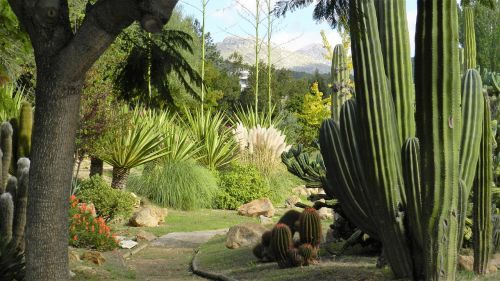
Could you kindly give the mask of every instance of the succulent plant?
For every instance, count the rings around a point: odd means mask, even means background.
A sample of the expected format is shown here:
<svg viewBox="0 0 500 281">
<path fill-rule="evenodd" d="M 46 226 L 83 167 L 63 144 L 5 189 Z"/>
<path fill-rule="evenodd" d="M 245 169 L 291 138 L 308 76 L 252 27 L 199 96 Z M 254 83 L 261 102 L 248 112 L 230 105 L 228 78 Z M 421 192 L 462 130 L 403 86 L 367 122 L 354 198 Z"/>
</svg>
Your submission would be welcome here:
<svg viewBox="0 0 500 281">
<path fill-rule="evenodd" d="M 300 242 L 303 244 L 310 244 L 314 246 L 314 247 L 318 247 L 321 242 L 322 231 L 321 228 L 321 222 L 318 212 L 313 208 L 305 208 L 301 214 L 299 220 L 299 226 Z"/>
<path fill-rule="evenodd" d="M 322 188 L 323 184 L 321 178 L 325 176 L 325 168 L 323 160 L 321 154 L 317 153 L 315 157 L 309 155 L 309 153 L 303 151 L 303 146 L 300 144 L 295 147 L 291 147 L 287 152 L 283 152 L 281 156 L 282 162 L 286 165 L 289 172 L 304 180 L 307 188 Z"/>
<path fill-rule="evenodd" d="M 290 228 L 292 236 L 293 237 L 298 228 L 299 221 L 301 214 L 299 211 L 293 210 L 289 210 L 279 219 L 278 224 L 285 224 Z"/>
<path fill-rule="evenodd" d="M 273 228 L 270 245 L 271 249 L 275 256 L 276 260 L 281 267 L 286 267 L 287 261 L 288 251 L 292 248 L 293 244 L 290 228 L 285 224 L 278 224 Z"/>
<path fill-rule="evenodd" d="M 318 256 L 318 248 L 313 246 L 313 245 L 306 243 L 304 244 L 303 244 L 298 247 L 298 251 L 299 255 L 303 257 L 303 265 L 308 265 L 313 264 L 316 260 Z"/>
</svg>

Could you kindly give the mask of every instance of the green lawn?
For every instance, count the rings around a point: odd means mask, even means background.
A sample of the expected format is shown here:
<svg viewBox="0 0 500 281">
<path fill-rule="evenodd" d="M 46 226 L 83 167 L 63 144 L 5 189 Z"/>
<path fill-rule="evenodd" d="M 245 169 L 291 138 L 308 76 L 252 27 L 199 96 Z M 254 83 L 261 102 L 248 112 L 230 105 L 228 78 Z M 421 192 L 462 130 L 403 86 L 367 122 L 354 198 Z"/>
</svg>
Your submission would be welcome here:
<svg viewBox="0 0 500 281">
<path fill-rule="evenodd" d="M 304 281 L 327 280 L 360 281 L 358 280 L 371 281 L 394 280 L 389 268 L 379 269 L 375 267 L 377 256 L 368 253 L 360 247 L 352 249 L 343 256 L 333 258 L 322 250 L 320 263 L 314 266 L 284 269 L 279 269 L 276 263 L 261 263 L 253 256 L 251 248 L 242 248 L 234 250 L 230 250 L 225 247 L 225 236 L 217 236 L 201 247 L 198 256 L 198 265 L 200 269 L 212 272 L 220 273 L 238 280 L 254 280 L 287 281 L 299 280 Z M 500 273 L 491 274 L 484 277 L 479 277 L 470 272 L 458 271 L 456 281 L 489 281 L 500 280 Z M 339 248 L 340 244 L 334 247 Z"/>
<path fill-rule="evenodd" d="M 212 230 L 228 228 L 241 223 L 250 222 L 254 222 L 258 223 L 258 219 L 241 216 L 236 213 L 238 211 L 202 209 L 203 210 L 191 211 L 187 211 L 169 210 L 164 223 L 157 227 L 130 227 L 123 224 L 114 224 L 110 227 L 119 235 L 132 236 L 140 230 L 143 230 L 154 234 L 160 236 L 173 232 L 184 232 L 204 230 Z M 277 217 L 274 219 L 277 221 Z"/>
</svg>

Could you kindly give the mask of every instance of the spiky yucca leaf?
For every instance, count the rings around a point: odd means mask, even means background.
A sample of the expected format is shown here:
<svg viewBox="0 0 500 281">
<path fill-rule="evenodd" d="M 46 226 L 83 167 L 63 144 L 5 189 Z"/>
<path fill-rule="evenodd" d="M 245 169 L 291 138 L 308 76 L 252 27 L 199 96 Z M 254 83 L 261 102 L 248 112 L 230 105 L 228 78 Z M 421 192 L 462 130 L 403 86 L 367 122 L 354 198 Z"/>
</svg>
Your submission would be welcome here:
<svg viewBox="0 0 500 281">
<path fill-rule="evenodd" d="M 199 143 L 200 149 L 198 153 L 200 162 L 212 170 L 219 168 L 228 164 L 235 158 L 236 154 L 237 146 L 230 128 L 226 126 L 227 121 L 222 112 L 211 113 L 213 112 L 209 111 L 202 113 L 199 109 L 192 112 L 185 108 L 185 115 L 187 120 L 185 125 L 190 129 L 193 139 Z"/>
<path fill-rule="evenodd" d="M 262 111 L 257 113 L 250 107 L 242 108 L 244 107 L 240 106 L 236 110 L 231 121 L 234 126 L 238 124 L 242 124 L 246 128 L 253 128 L 259 126 L 267 128 L 273 126 L 271 127 L 279 128 L 282 123 L 284 119 L 284 115 L 275 112 L 275 106 L 271 107 L 271 112 L 266 111 Z"/>
</svg>

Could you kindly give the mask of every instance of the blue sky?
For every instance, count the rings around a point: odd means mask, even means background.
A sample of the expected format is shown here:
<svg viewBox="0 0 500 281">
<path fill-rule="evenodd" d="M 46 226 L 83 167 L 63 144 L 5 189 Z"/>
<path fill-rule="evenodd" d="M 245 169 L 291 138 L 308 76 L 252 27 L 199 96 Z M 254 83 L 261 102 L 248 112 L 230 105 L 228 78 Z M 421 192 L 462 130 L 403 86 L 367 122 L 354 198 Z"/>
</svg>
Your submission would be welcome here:
<svg viewBox="0 0 500 281">
<path fill-rule="evenodd" d="M 320 31 L 325 30 L 332 45 L 340 43 L 340 38 L 336 31 L 332 30 L 327 23 L 323 22 L 318 23 L 312 19 L 313 4 L 310 7 L 298 10 L 292 13 L 288 13 L 285 18 L 281 18 L 276 21 L 275 30 L 272 37 L 273 44 L 283 47 L 290 50 L 295 50 L 313 43 L 321 43 L 321 38 Z M 234 36 L 247 37 L 254 36 L 254 31 L 252 26 L 243 19 L 245 13 L 245 8 L 253 12 L 255 11 L 255 0 L 209 0 L 207 7 L 207 15 L 206 28 L 212 35 L 215 42 L 219 42 L 228 36 Z M 185 15 L 189 15 L 201 20 L 201 0 L 180 0 L 179 5 Z M 410 36 L 412 44 L 415 30 L 416 6 L 416 0 L 409 0 L 407 3 L 407 13 Z M 265 37 L 265 21 L 261 28 L 261 34 Z M 263 0 L 261 0 L 263 6 L 265 7 Z"/>
</svg>

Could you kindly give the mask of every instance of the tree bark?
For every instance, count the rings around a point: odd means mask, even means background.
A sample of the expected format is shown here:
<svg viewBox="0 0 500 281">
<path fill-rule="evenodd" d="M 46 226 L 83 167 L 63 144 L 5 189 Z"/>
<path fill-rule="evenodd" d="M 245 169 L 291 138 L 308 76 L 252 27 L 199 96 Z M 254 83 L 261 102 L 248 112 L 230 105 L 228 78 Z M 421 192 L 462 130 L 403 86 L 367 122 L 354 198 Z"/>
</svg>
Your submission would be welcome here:
<svg viewBox="0 0 500 281">
<path fill-rule="evenodd" d="M 66 243 L 68 235 L 68 204 L 72 174 L 75 140 L 78 118 L 80 95 L 82 81 L 58 81 L 57 76 L 47 64 L 45 67 L 38 65 L 36 99 L 35 123 L 33 137 L 32 163 L 30 173 L 30 184 L 26 233 L 26 280 L 65 280 L 69 279 L 68 255 Z"/>
<path fill-rule="evenodd" d="M 90 174 L 89 176 L 91 177 L 95 175 L 97 175 L 102 176 L 103 172 L 103 160 L 97 157 L 91 157 L 90 160 L 91 161 L 90 166 Z"/>
<path fill-rule="evenodd" d="M 116 189 L 124 189 L 127 181 L 130 170 L 130 169 L 118 167 L 114 167 L 113 170 L 111 187 L 112 187 Z"/>
</svg>

